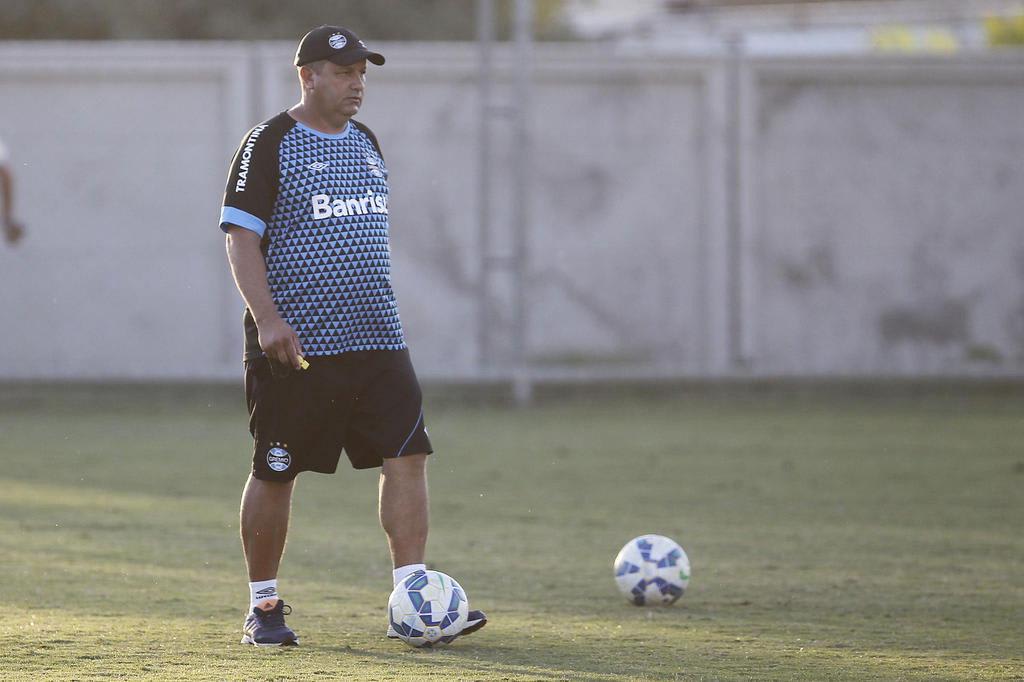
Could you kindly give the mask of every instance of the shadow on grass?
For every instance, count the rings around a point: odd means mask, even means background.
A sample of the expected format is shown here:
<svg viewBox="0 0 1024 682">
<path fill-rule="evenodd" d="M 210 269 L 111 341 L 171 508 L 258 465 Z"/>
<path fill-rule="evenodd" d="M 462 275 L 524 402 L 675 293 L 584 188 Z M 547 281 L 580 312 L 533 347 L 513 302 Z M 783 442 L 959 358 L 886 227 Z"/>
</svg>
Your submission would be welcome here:
<svg viewBox="0 0 1024 682">
<path fill-rule="evenodd" d="M 608 662 L 585 658 L 582 653 L 573 654 L 565 645 L 568 641 L 560 639 L 546 642 L 547 655 L 539 655 L 536 650 L 525 651 L 519 646 L 497 646 L 466 642 L 458 642 L 442 649 L 415 649 L 408 647 L 401 653 L 383 652 L 346 646 L 321 646 L 316 649 L 335 653 L 362 656 L 389 665 L 408 665 L 412 659 L 415 663 L 452 671 L 454 658 L 460 675 L 468 671 L 491 676 L 526 676 L 531 679 L 562 680 L 581 676 L 587 679 L 621 680 L 624 676 L 648 679 L 675 678 L 675 672 L 654 673 L 637 668 L 635 660 L 628 663 L 619 658 L 620 663 L 614 666 Z"/>
</svg>

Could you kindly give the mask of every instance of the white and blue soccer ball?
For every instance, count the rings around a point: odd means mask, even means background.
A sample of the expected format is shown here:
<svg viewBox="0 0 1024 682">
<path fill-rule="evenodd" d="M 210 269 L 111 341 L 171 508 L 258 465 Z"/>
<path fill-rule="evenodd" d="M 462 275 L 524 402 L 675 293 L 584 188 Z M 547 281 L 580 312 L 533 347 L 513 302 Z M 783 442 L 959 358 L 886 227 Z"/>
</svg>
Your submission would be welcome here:
<svg viewBox="0 0 1024 682">
<path fill-rule="evenodd" d="M 401 640 L 414 647 L 430 647 L 448 644 L 461 632 L 467 621 L 468 613 L 468 597 L 457 581 L 442 572 L 431 570 L 414 572 L 396 585 L 390 596 L 388 606 L 389 623 Z"/>
<path fill-rule="evenodd" d="M 638 606 L 663 604 L 671 605 L 684 594 L 690 580 L 690 565 L 688 557 L 680 545 L 670 538 L 660 535 L 650 534 L 633 538 L 623 547 L 614 560 L 614 574 L 616 583 L 621 593 L 632 603 Z"/>
</svg>

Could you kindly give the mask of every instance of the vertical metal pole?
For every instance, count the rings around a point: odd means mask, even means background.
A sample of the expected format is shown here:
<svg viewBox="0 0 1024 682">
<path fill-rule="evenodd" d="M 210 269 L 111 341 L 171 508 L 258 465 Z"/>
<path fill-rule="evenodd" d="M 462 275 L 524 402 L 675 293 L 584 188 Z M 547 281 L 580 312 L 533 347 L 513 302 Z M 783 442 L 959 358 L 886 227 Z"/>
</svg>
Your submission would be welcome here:
<svg viewBox="0 0 1024 682">
<path fill-rule="evenodd" d="M 514 66 L 517 112 L 514 137 L 515 141 L 514 172 L 515 200 L 513 216 L 514 280 L 514 331 L 515 365 L 513 385 L 516 402 L 522 404 L 529 402 L 532 395 L 532 387 L 529 373 L 527 347 L 527 321 L 528 243 L 530 219 L 529 200 L 531 195 L 530 186 L 530 108 L 532 90 L 533 0 L 516 0 L 515 10 L 514 35 L 516 62 Z"/>
<path fill-rule="evenodd" d="M 491 169 L 492 165 L 491 138 L 492 87 L 493 75 L 492 50 L 494 39 L 494 0 L 477 0 L 477 32 L 479 51 L 479 63 L 478 86 L 479 93 L 478 170 L 478 201 L 479 281 L 477 289 L 477 323 L 478 365 L 481 372 L 486 373 L 492 361 L 490 339 L 490 328 L 492 324 L 490 296 L 491 236 L 490 224 L 491 216 Z"/>
<path fill-rule="evenodd" d="M 728 59 L 727 80 L 727 131 L 726 174 L 728 247 L 728 293 L 729 309 L 728 340 L 730 369 L 734 372 L 742 371 L 747 364 L 744 341 L 744 279 L 746 274 L 743 267 L 743 216 L 741 184 L 743 180 L 741 170 L 742 143 L 740 126 L 741 108 L 741 77 L 743 54 L 743 35 L 734 33 L 727 38 Z"/>
</svg>

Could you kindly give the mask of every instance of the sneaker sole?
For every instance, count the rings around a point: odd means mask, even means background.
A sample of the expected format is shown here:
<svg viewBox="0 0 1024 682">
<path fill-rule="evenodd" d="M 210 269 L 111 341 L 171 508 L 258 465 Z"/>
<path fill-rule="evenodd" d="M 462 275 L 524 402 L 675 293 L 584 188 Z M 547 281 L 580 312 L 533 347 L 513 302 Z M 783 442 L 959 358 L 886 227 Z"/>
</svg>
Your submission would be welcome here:
<svg viewBox="0 0 1024 682">
<path fill-rule="evenodd" d="M 487 624 L 487 620 L 484 619 L 472 625 L 466 627 L 459 633 L 458 637 L 471 634 L 481 629 Z"/>
<path fill-rule="evenodd" d="M 240 643 L 257 647 L 269 647 L 292 646 L 298 646 L 299 642 L 297 638 L 295 639 L 277 643 L 260 643 L 256 642 L 248 635 L 243 635 Z"/>
<path fill-rule="evenodd" d="M 471 634 L 479 630 L 485 626 L 488 620 L 484 619 L 476 623 L 463 629 L 457 636 L 458 637 Z M 401 639 L 398 635 L 393 633 L 389 630 L 386 636 L 389 639 Z"/>
</svg>

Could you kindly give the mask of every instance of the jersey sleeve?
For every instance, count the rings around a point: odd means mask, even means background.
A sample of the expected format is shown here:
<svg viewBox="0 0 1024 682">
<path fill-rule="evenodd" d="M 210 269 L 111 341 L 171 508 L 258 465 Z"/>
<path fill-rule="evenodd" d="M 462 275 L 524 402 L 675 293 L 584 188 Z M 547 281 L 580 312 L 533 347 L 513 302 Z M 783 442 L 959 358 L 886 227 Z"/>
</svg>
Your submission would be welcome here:
<svg viewBox="0 0 1024 682">
<path fill-rule="evenodd" d="M 279 151 L 281 136 L 267 129 L 272 127 L 269 122 L 254 127 L 243 139 L 232 162 L 224 195 L 220 218 L 220 228 L 226 232 L 231 224 L 253 231 L 263 237 L 276 200 L 279 187 Z"/>
</svg>

